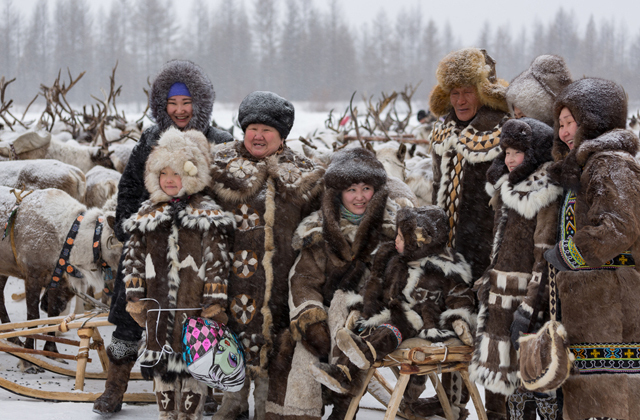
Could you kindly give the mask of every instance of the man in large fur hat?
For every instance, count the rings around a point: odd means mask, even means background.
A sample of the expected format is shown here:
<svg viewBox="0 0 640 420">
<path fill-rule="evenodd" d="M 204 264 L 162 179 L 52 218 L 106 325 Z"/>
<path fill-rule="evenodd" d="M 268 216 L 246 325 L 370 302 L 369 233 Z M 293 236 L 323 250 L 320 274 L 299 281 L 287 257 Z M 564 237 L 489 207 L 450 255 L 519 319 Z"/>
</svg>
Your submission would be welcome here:
<svg viewBox="0 0 640 420">
<path fill-rule="evenodd" d="M 494 60 L 483 50 L 475 48 L 467 48 L 449 53 L 439 64 L 436 73 L 438 83 L 433 89 L 430 96 L 430 111 L 440 119 L 435 125 L 431 134 L 434 179 L 433 202 L 445 210 L 449 219 L 450 232 L 448 245 L 463 255 L 471 267 L 474 280 L 479 279 L 489 264 L 494 218 L 485 189 L 485 175 L 493 160 L 501 151 L 499 146 L 501 127 L 509 118 L 505 94 L 507 82 L 496 77 Z M 490 419 L 504 419 L 506 415 L 505 400 L 502 396 L 487 396 L 487 412 Z M 458 375 L 445 375 L 444 382 L 448 393 L 459 393 L 463 385 Z M 461 401 L 454 402 L 463 408 L 468 396 L 463 393 Z"/>
</svg>

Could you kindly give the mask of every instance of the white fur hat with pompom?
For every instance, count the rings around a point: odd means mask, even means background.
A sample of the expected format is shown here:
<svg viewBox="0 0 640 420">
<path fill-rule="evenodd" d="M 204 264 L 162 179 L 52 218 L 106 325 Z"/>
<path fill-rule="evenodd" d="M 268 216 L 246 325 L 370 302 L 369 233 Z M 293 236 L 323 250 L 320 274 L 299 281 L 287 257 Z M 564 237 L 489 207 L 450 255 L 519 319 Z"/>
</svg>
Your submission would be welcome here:
<svg viewBox="0 0 640 420">
<path fill-rule="evenodd" d="M 183 132 L 175 128 L 171 127 L 162 134 L 157 144 L 152 150 L 146 163 L 145 178 L 145 186 L 150 195 L 150 199 L 153 203 L 168 201 L 172 198 L 161 189 L 159 181 L 160 172 L 168 166 L 181 176 L 182 188 L 176 197 L 193 194 L 202 191 L 209 183 L 211 179 L 209 170 L 210 160 L 209 143 L 202 132 L 195 130 L 190 130 Z"/>
</svg>

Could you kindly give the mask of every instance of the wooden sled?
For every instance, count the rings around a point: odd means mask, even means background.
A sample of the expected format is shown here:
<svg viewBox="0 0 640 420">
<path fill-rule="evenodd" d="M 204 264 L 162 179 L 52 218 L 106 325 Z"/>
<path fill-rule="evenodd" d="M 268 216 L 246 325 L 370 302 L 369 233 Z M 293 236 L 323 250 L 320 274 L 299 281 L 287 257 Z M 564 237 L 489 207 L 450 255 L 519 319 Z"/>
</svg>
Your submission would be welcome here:
<svg viewBox="0 0 640 420">
<path fill-rule="evenodd" d="M 0 375 L 0 387 L 19 395 L 52 401 L 92 402 L 103 393 L 84 392 L 85 379 L 106 379 L 107 371 L 109 363 L 103 340 L 98 331 L 98 327 L 112 325 L 107 319 L 108 313 L 86 313 L 79 316 L 73 314 L 67 317 L 59 317 L 4 324 L 0 325 L 0 351 L 5 352 L 32 363 L 49 371 L 62 375 L 75 377 L 75 385 L 72 391 L 54 391 L 38 390 L 10 381 Z M 78 347 L 77 355 L 68 355 L 49 352 L 42 350 L 25 349 L 6 340 L 15 337 L 34 338 L 34 334 L 36 339 L 55 341 L 67 345 Z M 156 399 L 154 393 L 125 393 L 123 401 L 139 403 L 155 403 Z M 90 350 L 95 350 L 103 372 L 86 372 Z M 79 341 L 51 337 L 41 335 L 51 332 L 66 332 L 73 329 L 77 330 Z M 61 367 L 42 358 L 44 356 L 76 361 L 76 370 Z M 143 379 L 139 371 L 131 374 L 131 379 Z"/>
<path fill-rule="evenodd" d="M 398 416 L 411 420 L 422 419 L 403 409 L 402 404 L 403 394 L 409 381 L 410 375 L 427 375 L 432 383 L 443 408 L 446 420 L 453 420 L 453 413 L 443 386 L 438 377 L 439 373 L 458 372 L 468 390 L 479 420 L 487 420 L 487 416 L 480 396 L 474 383 L 469 380 L 468 368 L 473 348 L 463 345 L 459 340 L 453 339 L 448 342 L 442 347 L 430 345 L 426 340 L 418 339 L 409 339 L 402 343 L 401 347 L 376 364 L 368 370 L 362 386 L 353 398 L 344 420 L 352 420 L 364 393 L 368 391 L 372 396 L 386 407 L 385 420 L 391 420 Z M 396 384 L 392 385 L 377 370 L 381 367 L 388 367 L 393 371 L 397 379 Z M 439 416 L 433 416 L 429 418 L 442 418 Z"/>
</svg>

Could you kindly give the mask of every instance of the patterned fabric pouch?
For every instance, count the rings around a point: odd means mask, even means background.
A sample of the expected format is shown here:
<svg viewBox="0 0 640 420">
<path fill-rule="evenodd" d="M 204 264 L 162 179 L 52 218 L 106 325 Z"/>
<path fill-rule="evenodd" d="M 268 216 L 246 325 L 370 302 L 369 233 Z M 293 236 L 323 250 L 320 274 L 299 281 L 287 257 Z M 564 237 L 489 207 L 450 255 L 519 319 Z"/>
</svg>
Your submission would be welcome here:
<svg viewBox="0 0 640 420">
<path fill-rule="evenodd" d="M 234 333 L 226 326 L 209 319 L 197 317 L 190 317 L 184 323 L 182 336 L 183 350 L 182 355 L 188 370 L 195 379 L 205 383 L 211 387 L 230 392 L 240 391 L 244 383 L 246 373 L 244 349 Z"/>
</svg>

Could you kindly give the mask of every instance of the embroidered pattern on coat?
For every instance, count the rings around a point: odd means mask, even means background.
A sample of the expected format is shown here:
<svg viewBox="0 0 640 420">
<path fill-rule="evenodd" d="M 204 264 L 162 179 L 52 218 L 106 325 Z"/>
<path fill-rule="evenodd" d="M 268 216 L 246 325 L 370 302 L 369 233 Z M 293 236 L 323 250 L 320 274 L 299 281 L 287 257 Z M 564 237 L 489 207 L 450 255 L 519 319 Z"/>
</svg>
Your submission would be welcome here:
<svg viewBox="0 0 640 420">
<path fill-rule="evenodd" d="M 640 373 L 640 343 L 622 343 L 620 344 L 579 344 L 570 346 L 570 350 L 575 357 L 574 366 L 579 369 L 581 374 L 610 373 Z"/>
<path fill-rule="evenodd" d="M 562 212 L 562 218 L 560 252 L 566 264 L 573 270 L 611 269 L 623 267 L 635 267 L 635 263 L 631 251 L 627 251 L 611 259 L 601 266 L 597 267 L 592 267 L 587 264 L 577 247 L 573 239 L 577 229 L 575 221 L 575 207 L 577 196 L 573 190 L 569 190 L 564 200 Z"/>
</svg>

